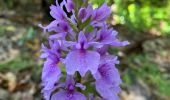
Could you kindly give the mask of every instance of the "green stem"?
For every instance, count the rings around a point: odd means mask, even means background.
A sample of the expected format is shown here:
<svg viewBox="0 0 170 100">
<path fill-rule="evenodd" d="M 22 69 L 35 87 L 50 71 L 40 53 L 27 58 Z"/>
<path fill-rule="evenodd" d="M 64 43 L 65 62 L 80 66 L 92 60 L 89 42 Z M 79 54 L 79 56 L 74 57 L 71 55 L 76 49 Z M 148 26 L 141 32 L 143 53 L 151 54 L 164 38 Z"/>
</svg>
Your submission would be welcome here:
<svg viewBox="0 0 170 100">
<path fill-rule="evenodd" d="M 73 22 L 68 18 L 66 18 L 70 25 L 73 29 L 74 31 L 78 33 L 79 31 L 77 27 L 78 26 L 75 26 Z"/>
<path fill-rule="evenodd" d="M 81 83 L 81 76 L 79 72 L 76 73 L 77 78 L 76 76 L 77 80 L 77 83 Z M 80 92 L 81 92 L 81 89 L 78 88 L 77 90 Z"/>
</svg>

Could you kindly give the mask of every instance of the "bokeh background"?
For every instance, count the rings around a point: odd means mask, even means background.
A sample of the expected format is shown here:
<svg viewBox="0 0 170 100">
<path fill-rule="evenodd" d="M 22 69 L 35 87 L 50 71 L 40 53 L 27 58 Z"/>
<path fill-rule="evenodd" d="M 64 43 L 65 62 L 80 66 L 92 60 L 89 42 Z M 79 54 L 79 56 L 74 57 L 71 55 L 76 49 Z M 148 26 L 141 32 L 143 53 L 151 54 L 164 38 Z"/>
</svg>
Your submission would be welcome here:
<svg viewBox="0 0 170 100">
<path fill-rule="evenodd" d="M 94 8 L 98 7 L 105 2 L 106 3 L 111 6 L 112 14 L 108 20 L 108 21 L 119 33 L 119 38 L 123 40 L 129 40 L 131 44 L 129 46 L 121 48 L 110 48 L 109 52 L 114 55 L 118 55 L 120 60 L 121 60 L 121 64 L 117 66 L 121 75 L 123 82 L 121 86 L 122 87 L 122 91 L 120 95 L 121 100 L 170 100 L 170 0 L 89 0 L 89 3 L 92 3 Z M 49 7 L 51 3 L 55 4 L 55 0 L 0 0 L 0 100 L 42 100 L 41 91 L 41 70 L 43 61 L 39 59 L 40 51 L 40 46 L 43 41 L 46 40 L 46 35 L 42 34 L 42 30 L 36 26 L 40 23 L 47 25 L 52 19 L 49 14 Z"/>
</svg>

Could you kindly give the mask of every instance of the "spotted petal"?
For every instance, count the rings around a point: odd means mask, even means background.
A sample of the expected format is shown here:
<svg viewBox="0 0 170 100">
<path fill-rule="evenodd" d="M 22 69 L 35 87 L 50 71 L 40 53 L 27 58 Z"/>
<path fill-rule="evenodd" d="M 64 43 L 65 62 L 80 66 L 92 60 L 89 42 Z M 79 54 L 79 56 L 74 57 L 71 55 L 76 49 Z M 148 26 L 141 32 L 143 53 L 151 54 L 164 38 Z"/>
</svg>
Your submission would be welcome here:
<svg viewBox="0 0 170 100">
<path fill-rule="evenodd" d="M 84 76 L 89 69 L 93 74 L 97 72 L 98 67 L 100 58 L 100 55 L 96 52 L 92 51 L 88 51 L 74 50 L 76 51 L 72 51 L 67 55 L 66 60 L 66 69 L 68 74 L 72 75 L 76 72 L 74 71 L 78 71 L 81 75 L 82 76 Z"/>
<path fill-rule="evenodd" d="M 86 100 L 86 97 L 82 94 L 80 92 L 76 92 L 70 93 L 66 91 L 60 91 L 56 93 L 52 96 L 51 100 Z"/>
<path fill-rule="evenodd" d="M 61 71 L 57 65 L 56 66 L 56 62 L 55 64 L 51 59 L 46 59 L 48 60 L 44 62 L 44 65 L 42 73 L 42 80 L 45 87 L 45 89 L 48 89 L 46 90 L 51 89 L 53 88 L 55 83 L 60 79 L 61 75 Z"/>
<path fill-rule="evenodd" d="M 107 100 L 119 100 L 119 98 L 117 94 L 120 92 L 120 88 L 117 86 L 112 86 L 112 87 L 108 85 L 107 85 L 102 81 L 96 81 L 96 89 L 103 98 Z"/>
</svg>

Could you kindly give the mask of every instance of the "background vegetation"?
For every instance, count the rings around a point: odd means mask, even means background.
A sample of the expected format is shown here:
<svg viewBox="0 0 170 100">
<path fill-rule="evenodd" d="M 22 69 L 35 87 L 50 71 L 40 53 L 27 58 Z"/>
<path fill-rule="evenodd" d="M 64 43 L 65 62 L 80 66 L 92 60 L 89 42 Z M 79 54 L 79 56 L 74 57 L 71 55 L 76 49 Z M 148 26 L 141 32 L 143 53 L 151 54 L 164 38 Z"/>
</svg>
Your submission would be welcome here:
<svg viewBox="0 0 170 100">
<path fill-rule="evenodd" d="M 120 95 L 122 100 L 169 100 L 170 96 L 170 43 L 169 45 L 170 37 L 170 0 L 89 0 L 89 3 L 93 4 L 93 7 L 96 8 L 105 3 L 111 6 L 112 12 L 113 12 L 108 21 L 115 29 L 119 31 L 119 38 L 124 39 L 128 39 L 131 43 L 130 45 L 124 48 L 110 48 L 109 52 L 113 54 L 118 55 L 120 60 L 121 60 L 121 64 L 117 66 L 121 74 L 123 80 L 122 87 L 122 92 Z M 41 42 L 46 39 L 46 36 L 42 34 L 42 30 L 36 26 L 40 23 L 47 24 L 51 20 L 52 20 L 49 14 L 49 5 L 56 2 L 53 0 L 1 0 L 0 3 L 0 99 L 5 100 L 40 100 L 41 98 L 40 92 L 41 88 L 41 80 L 40 80 L 42 64 L 42 60 L 39 59 L 40 50 L 40 46 Z"/>
</svg>

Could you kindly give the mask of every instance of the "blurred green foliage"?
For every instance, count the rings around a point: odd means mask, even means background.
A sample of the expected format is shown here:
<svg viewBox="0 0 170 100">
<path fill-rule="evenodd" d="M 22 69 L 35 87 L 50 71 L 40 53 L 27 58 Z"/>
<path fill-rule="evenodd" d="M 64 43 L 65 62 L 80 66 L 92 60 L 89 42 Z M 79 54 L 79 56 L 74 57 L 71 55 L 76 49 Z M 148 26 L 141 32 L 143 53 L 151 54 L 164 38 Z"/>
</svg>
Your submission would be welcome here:
<svg viewBox="0 0 170 100">
<path fill-rule="evenodd" d="M 108 3 L 106 4 L 111 5 L 117 10 L 115 11 L 113 11 L 114 20 L 115 20 L 117 24 L 122 24 L 126 26 L 127 28 L 133 32 L 139 32 L 137 33 L 143 32 L 147 32 L 151 29 L 156 29 L 156 31 L 161 32 L 162 35 L 169 35 L 170 33 L 170 0 L 89 0 L 89 3 L 94 5 L 92 6 L 95 8 L 96 8 L 100 6 L 104 3 Z M 8 7 L 10 8 L 15 6 L 12 6 L 15 4 L 16 0 L 2 0 L 2 3 Z M 55 0 L 43 0 L 45 1 L 49 4 L 54 3 Z"/>
<path fill-rule="evenodd" d="M 144 32 L 147 31 L 152 28 L 156 28 L 159 31 L 163 33 L 168 34 L 170 33 L 170 1 L 168 0 L 113 0 L 115 1 L 115 5 L 117 9 L 117 13 L 119 17 L 120 18 L 122 19 L 120 23 L 123 24 L 124 24 L 130 29 L 133 31 L 140 31 Z"/>
<path fill-rule="evenodd" d="M 0 36 L 4 36 L 3 35 L 5 31 L 5 27 L 1 26 L 0 27 Z"/>
<path fill-rule="evenodd" d="M 26 36 L 25 34 L 21 39 L 20 39 L 18 43 L 20 46 L 23 45 L 24 45 L 24 43 L 30 40 L 32 40 L 36 38 L 37 37 L 35 37 L 37 32 L 35 32 L 37 31 L 32 28 L 34 27 L 29 27 L 27 30 Z"/>
<path fill-rule="evenodd" d="M 16 72 L 23 69 L 34 65 L 33 62 L 33 60 L 27 57 L 22 58 L 24 57 L 17 57 L 17 58 L 9 62 L 2 64 L 0 64 L 0 70 L 3 71 L 10 71 L 8 70 Z"/>
<path fill-rule="evenodd" d="M 0 8 L 5 7 L 6 8 L 10 8 L 14 7 L 14 1 L 16 0 L 1 0 L 0 3 Z"/>
<path fill-rule="evenodd" d="M 89 0 L 89 4 L 92 4 L 94 8 L 96 8 L 100 7 L 103 3 L 106 3 L 110 5 L 114 2 L 111 0 Z"/>
<path fill-rule="evenodd" d="M 166 96 L 170 96 L 170 90 L 168 89 L 167 89 L 170 85 L 170 80 L 168 80 L 168 78 L 166 74 L 166 73 L 161 72 L 158 65 L 151 61 L 151 59 L 145 54 L 140 54 L 136 55 L 133 55 L 129 57 L 128 62 L 130 63 L 129 66 L 132 69 L 128 70 L 128 72 L 123 77 L 123 79 L 125 83 L 131 85 L 129 84 L 133 84 L 135 79 L 140 79 L 142 80 L 147 84 L 152 87 L 154 87 L 152 88 L 160 94 L 158 95 Z"/>
<path fill-rule="evenodd" d="M 153 28 L 155 28 L 157 31 L 162 33 L 162 35 L 169 35 L 170 33 L 170 0 L 90 0 L 89 3 L 92 3 L 94 8 L 98 7 L 105 2 L 106 3 L 110 5 L 113 4 L 114 9 L 113 13 L 114 19 L 115 20 L 117 24 L 122 24 L 126 26 L 130 31 L 134 32 L 138 32 L 138 33 L 142 32 L 146 32 Z"/>
</svg>

